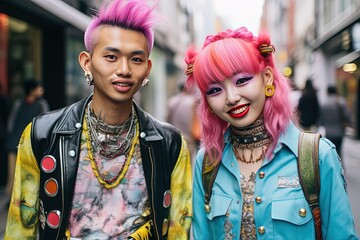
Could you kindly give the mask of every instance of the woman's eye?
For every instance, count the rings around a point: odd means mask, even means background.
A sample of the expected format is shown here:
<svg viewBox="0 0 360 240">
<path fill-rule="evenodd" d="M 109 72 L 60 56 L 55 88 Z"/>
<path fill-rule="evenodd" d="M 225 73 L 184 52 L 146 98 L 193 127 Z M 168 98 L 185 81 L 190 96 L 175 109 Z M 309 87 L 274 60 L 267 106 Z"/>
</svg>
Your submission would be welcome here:
<svg viewBox="0 0 360 240">
<path fill-rule="evenodd" d="M 243 84 L 252 79 L 254 77 L 250 76 L 252 77 L 247 77 L 239 78 L 236 82 L 237 85 L 240 84 L 238 85 Z"/>
<path fill-rule="evenodd" d="M 221 88 L 217 87 L 213 87 L 215 88 L 212 88 L 206 92 L 206 95 L 213 95 L 218 93 L 221 92 Z"/>
</svg>

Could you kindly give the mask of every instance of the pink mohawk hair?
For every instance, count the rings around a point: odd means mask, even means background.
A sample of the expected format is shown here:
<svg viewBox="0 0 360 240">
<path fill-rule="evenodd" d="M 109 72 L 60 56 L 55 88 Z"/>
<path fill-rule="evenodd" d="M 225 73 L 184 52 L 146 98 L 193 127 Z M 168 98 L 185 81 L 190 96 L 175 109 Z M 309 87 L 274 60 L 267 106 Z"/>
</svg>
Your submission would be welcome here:
<svg viewBox="0 0 360 240">
<path fill-rule="evenodd" d="M 104 1 L 100 7 L 97 14 L 93 18 L 86 30 L 84 36 L 84 41 L 86 49 L 92 54 L 94 47 L 96 39 L 94 33 L 99 26 L 104 25 L 108 25 L 117 26 L 121 28 L 142 32 L 147 40 L 149 55 L 154 45 L 154 37 L 153 28 L 155 21 L 154 8 L 146 4 L 144 0 L 116 0 L 112 1 Z"/>
</svg>

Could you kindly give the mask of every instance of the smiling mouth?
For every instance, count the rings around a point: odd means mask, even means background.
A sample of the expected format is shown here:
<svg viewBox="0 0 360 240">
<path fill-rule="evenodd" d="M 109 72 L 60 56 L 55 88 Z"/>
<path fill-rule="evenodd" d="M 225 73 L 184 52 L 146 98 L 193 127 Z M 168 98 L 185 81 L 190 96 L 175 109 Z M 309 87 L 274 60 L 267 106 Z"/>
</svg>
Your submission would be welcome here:
<svg viewBox="0 0 360 240">
<path fill-rule="evenodd" d="M 113 83 L 113 85 L 121 86 L 122 87 L 127 87 L 132 85 L 129 83 Z"/>
<path fill-rule="evenodd" d="M 231 117 L 238 118 L 244 117 L 249 111 L 250 107 L 250 104 L 245 104 L 247 105 L 243 105 L 239 107 L 234 108 L 229 111 L 228 112 Z"/>
</svg>

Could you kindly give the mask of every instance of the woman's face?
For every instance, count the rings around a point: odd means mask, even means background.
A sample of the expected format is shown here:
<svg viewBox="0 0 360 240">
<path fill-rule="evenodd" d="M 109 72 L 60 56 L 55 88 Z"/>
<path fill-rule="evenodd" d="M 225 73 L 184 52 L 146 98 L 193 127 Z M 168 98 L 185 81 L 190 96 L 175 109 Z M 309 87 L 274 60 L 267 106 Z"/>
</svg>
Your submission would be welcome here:
<svg viewBox="0 0 360 240">
<path fill-rule="evenodd" d="M 267 67 L 263 73 L 256 74 L 240 73 L 235 74 L 233 77 L 226 79 L 222 82 L 217 82 L 209 85 L 206 94 L 207 101 L 212 111 L 219 117 L 230 124 L 236 127 L 245 127 L 251 124 L 256 120 L 257 120 L 262 113 L 266 98 L 264 90 L 267 83 L 272 84 L 273 79 L 272 70 Z"/>
</svg>

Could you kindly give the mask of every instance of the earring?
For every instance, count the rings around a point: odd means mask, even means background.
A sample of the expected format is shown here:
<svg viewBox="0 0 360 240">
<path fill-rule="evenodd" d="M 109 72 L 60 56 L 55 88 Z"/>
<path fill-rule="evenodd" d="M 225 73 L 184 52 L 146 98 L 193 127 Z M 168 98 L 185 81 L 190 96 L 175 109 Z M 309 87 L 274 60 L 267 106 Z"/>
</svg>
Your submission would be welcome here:
<svg viewBox="0 0 360 240">
<path fill-rule="evenodd" d="M 84 74 L 85 80 L 86 78 L 87 83 L 89 86 L 94 85 L 94 81 L 92 73 L 88 71 L 85 71 Z"/>
<path fill-rule="evenodd" d="M 148 84 L 150 80 L 147 78 L 145 78 L 142 82 L 142 84 L 141 82 L 142 87 L 146 87 Z"/>
<path fill-rule="evenodd" d="M 275 89 L 274 85 L 270 84 L 266 84 L 265 89 L 265 95 L 268 97 L 274 96 L 273 95 L 275 91 Z"/>
</svg>

